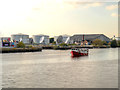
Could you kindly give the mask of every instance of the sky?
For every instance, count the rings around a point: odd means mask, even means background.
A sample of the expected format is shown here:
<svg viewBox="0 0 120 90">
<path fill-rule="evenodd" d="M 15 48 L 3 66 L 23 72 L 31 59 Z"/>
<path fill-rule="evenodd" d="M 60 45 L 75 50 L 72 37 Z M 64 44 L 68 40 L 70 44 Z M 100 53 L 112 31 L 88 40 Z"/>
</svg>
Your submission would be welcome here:
<svg viewBox="0 0 120 90">
<path fill-rule="evenodd" d="M 14 34 L 21 33 L 30 35 L 30 36 L 38 34 L 43 34 L 48 35 L 51 37 L 65 34 L 69 35 L 80 34 L 104 34 L 109 37 L 113 37 L 113 35 L 118 36 L 118 2 L 116 1 L 113 2 L 109 0 L 109 3 L 107 0 L 106 2 L 92 1 L 91 2 L 85 1 L 84 2 L 79 0 L 1 0 L 0 3 L 0 36 L 11 36 L 9 35 Z"/>
</svg>

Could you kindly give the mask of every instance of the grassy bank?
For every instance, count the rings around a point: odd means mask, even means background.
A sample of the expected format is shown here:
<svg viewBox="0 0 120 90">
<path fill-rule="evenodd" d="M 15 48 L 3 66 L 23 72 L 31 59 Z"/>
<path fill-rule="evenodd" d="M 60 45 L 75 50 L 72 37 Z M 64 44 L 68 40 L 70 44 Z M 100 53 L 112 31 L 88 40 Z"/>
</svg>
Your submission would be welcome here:
<svg viewBox="0 0 120 90">
<path fill-rule="evenodd" d="M 110 48 L 110 46 L 104 46 L 106 45 L 98 46 L 84 46 L 77 45 L 73 46 L 42 46 L 43 49 L 48 49 L 61 50 L 67 50 L 73 48 L 90 48 L 88 49 L 97 48 Z"/>
<path fill-rule="evenodd" d="M 42 51 L 42 49 L 46 49 L 59 50 L 68 50 L 72 48 L 87 48 L 91 49 L 96 48 L 112 48 L 109 46 L 104 46 L 106 45 L 100 46 L 82 46 L 78 45 L 72 46 L 58 46 L 56 45 L 52 46 L 46 45 L 48 46 L 42 46 L 41 47 L 43 48 L 38 48 L 40 47 L 39 45 L 39 47 L 35 47 L 23 48 L 2 48 L 0 49 L 0 53 L 12 53 L 25 52 L 33 52 Z"/>
<path fill-rule="evenodd" d="M 12 53 L 25 52 L 33 52 L 42 51 L 42 49 L 40 48 L 1 48 L 0 51 L 0 53 Z"/>
</svg>

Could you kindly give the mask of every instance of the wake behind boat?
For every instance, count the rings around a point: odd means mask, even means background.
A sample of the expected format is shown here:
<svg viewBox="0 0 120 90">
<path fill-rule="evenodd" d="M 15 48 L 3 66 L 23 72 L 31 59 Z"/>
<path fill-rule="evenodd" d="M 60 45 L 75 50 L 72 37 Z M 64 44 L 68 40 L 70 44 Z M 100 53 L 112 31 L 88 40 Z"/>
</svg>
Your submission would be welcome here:
<svg viewBox="0 0 120 90">
<path fill-rule="evenodd" d="M 73 57 L 84 56 L 88 56 L 88 50 L 89 52 L 88 48 L 74 48 L 72 49 L 71 50 L 71 56 Z"/>
</svg>

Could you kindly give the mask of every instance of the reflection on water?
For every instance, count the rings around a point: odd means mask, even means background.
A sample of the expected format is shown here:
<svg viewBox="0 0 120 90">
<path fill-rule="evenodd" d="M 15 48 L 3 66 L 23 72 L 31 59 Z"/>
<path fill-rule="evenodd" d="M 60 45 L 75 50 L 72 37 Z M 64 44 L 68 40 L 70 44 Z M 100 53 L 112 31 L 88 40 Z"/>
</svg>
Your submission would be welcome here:
<svg viewBox="0 0 120 90">
<path fill-rule="evenodd" d="M 118 50 L 119 49 L 116 48 L 112 49 L 90 49 L 89 51 L 89 55 L 87 56 L 78 57 L 72 58 L 70 55 L 70 50 L 61 50 L 63 51 L 57 50 L 44 50 L 41 52 L 37 52 L 31 53 L 33 52 L 25 53 L 19 53 L 13 54 L 15 53 L 8 54 L 4 54 L 2 55 L 3 59 L 3 87 L 22 88 L 47 88 L 56 88 L 54 87 L 61 88 L 70 88 L 68 87 L 75 88 L 102 88 L 100 87 L 105 88 L 105 87 L 110 88 L 116 88 L 118 83 Z"/>
</svg>

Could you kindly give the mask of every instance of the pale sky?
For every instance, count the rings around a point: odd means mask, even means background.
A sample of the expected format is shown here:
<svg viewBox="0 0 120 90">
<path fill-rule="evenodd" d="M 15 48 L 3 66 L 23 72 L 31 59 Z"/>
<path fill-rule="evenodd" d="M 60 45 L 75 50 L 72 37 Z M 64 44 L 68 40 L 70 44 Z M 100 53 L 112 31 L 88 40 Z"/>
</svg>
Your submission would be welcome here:
<svg viewBox="0 0 120 90">
<path fill-rule="evenodd" d="M 38 34 L 43 34 L 51 36 L 55 36 L 65 34 L 69 35 L 80 34 L 104 34 L 108 36 L 109 37 L 113 37 L 113 35 L 119 36 L 118 35 L 118 2 L 82 2 L 78 0 L 1 0 L 0 3 L 0 36 L 11 36 L 9 35 L 14 34 L 21 33 L 30 35 L 30 36 Z"/>
</svg>

